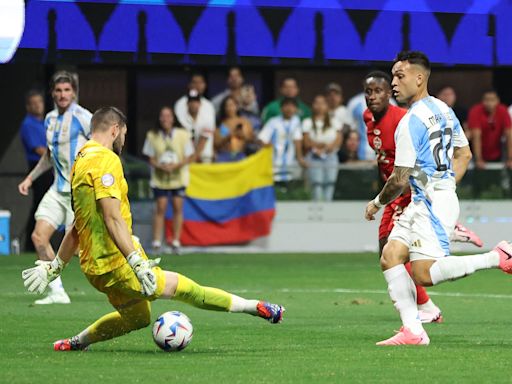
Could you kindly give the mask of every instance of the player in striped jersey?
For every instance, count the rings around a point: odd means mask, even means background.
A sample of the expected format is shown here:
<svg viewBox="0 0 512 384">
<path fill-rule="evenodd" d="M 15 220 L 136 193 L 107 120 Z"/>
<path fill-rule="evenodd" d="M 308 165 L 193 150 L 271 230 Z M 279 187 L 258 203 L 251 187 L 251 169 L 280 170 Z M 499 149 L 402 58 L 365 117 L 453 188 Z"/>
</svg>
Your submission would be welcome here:
<svg viewBox="0 0 512 384">
<path fill-rule="evenodd" d="M 508 273 L 512 273 L 512 247 L 508 242 L 502 241 L 490 252 L 467 256 L 452 257 L 449 250 L 450 238 L 459 214 L 459 204 L 456 192 L 456 180 L 464 174 L 471 158 L 471 151 L 459 121 L 452 110 L 444 102 L 428 95 L 428 81 L 430 74 L 430 63 L 426 55 L 421 52 L 406 51 L 399 54 L 392 67 L 392 89 L 397 101 L 408 105 L 409 109 L 398 125 L 395 135 L 395 158 L 394 169 L 379 195 L 367 205 L 365 214 L 366 220 L 372 220 L 379 209 L 393 201 L 410 184 L 412 199 L 406 210 L 395 223 L 382 253 L 381 265 L 390 296 L 402 320 L 402 327 L 397 334 L 376 345 L 428 345 L 430 340 L 421 323 L 416 303 L 414 282 L 425 287 L 461 278 L 483 269 L 499 268 Z M 404 265 L 410 258 L 414 283 Z"/>
<path fill-rule="evenodd" d="M 76 103 L 77 84 L 71 73 L 60 71 L 53 76 L 51 86 L 51 94 L 56 108 L 46 115 L 45 122 L 47 145 L 47 150 L 38 163 L 18 187 L 21 194 L 27 195 L 34 180 L 47 170 L 53 167 L 54 173 L 54 182 L 41 201 L 35 214 L 36 225 L 31 236 L 40 261 L 50 261 L 56 257 L 49 240 L 58 228 L 67 228 L 73 223 L 74 217 L 71 205 L 70 173 L 77 153 L 90 136 L 90 122 L 92 115 L 89 111 Z M 68 304 L 70 300 L 64 289 L 60 277 L 51 283 L 48 295 L 40 300 L 36 300 L 34 304 L 50 304 L 55 303 Z"/>
</svg>

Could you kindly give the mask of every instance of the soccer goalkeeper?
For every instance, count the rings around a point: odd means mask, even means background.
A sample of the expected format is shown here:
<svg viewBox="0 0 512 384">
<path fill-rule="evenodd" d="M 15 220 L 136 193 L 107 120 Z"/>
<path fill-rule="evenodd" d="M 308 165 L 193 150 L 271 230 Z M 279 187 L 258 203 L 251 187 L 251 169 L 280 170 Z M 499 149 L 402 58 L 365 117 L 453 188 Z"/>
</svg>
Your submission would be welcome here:
<svg viewBox="0 0 512 384">
<path fill-rule="evenodd" d="M 128 189 L 119 156 L 124 145 L 127 129 L 125 115 L 114 107 L 106 107 L 96 111 L 91 120 L 92 139 L 87 142 L 78 153 L 72 172 L 72 200 L 75 217 L 74 228 L 67 233 L 53 262 L 36 260 L 36 266 L 22 272 L 25 287 L 31 292 L 42 293 L 51 281 L 58 277 L 79 246 L 80 267 L 92 285 L 106 295 L 116 311 L 103 316 L 77 335 L 54 343 L 54 350 L 59 351 L 79 350 L 87 348 L 90 344 L 120 336 L 150 325 L 150 301 L 158 298 L 179 300 L 203 309 L 246 313 L 264 318 L 273 323 L 280 323 L 285 307 L 267 302 L 245 299 L 216 288 L 205 287 L 178 273 L 163 270 L 158 267 L 159 259 L 153 260 L 148 259 L 139 243 L 132 235 L 132 219 L 127 195 Z"/>
</svg>

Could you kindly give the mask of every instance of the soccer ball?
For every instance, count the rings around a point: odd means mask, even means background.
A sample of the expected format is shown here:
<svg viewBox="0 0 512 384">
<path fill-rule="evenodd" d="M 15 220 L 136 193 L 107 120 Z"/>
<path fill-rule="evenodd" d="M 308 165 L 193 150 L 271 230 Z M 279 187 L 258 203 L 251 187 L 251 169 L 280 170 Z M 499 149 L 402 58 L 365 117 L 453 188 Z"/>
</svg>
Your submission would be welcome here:
<svg viewBox="0 0 512 384">
<path fill-rule="evenodd" d="M 156 344 L 163 350 L 167 352 L 179 351 L 185 348 L 190 342 L 193 336 L 193 327 L 189 318 L 184 314 L 178 311 L 172 311 L 164 313 L 158 317 L 154 324 L 152 332 L 153 338 Z"/>
</svg>

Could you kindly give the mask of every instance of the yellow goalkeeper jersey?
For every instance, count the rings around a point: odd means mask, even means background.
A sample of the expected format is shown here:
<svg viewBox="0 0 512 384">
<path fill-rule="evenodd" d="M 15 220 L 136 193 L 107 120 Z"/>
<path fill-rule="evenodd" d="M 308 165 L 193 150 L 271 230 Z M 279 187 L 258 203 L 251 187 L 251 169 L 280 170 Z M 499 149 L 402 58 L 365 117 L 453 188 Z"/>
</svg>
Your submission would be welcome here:
<svg viewBox="0 0 512 384">
<path fill-rule="evenodd" d="M 79 256 L 82 271 L 89 275 L 101 275 L 109 272 L 127 263 L 126 259 L 112 240 L 105 224 L 101 207 L 98 201 L 103 198 L 115 198 L 120 201 L 121 214 L 127 225 L 131 235 L 132 231 L 132 219 L 128 197 L 128 186 L 124 176 L 122 165 L 119 157 L 111 150 L 101 145 L 93 140 L 89 140 L 80 150 L 77 155 L 72 171 L 71 187 L 72 191 L 72 203 L 75 216 L 75 227 L 79 236 L 80 252 Z"/>
</svg>

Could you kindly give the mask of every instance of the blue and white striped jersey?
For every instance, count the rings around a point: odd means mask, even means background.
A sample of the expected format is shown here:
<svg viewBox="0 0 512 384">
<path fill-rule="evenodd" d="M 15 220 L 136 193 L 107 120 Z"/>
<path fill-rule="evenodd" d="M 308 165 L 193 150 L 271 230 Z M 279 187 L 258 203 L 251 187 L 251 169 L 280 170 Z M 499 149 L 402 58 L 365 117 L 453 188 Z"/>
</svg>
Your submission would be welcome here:
<svg viewBox="0 0 512 384">
<path fill-rule="evenodd" d="M 455 180 L 452 165 L 454 147 L 466 147 L 468 143 L 460 123 L 452 109 L 439 99 L 431 96 L 427 96 L 413 104 L 400 122 L 395 133 L 396 150 L 395 159 L 395 166 L 414 168 L 410 181 L 414 201 L 430 199 L 431 191 L 438 189 L 455 189 Z"/>
<path fill-rule="evenodd" d="M 63 115 L 59 115 L 58 110 L 54 109 L 46 115 L 45 123 L 47 143 L 54 170 L 54 181 L 52 188 L 58 192 L 70 192 L 70 174 L 76 155 L 80 149 L 90 137 L 90 124 L 92 113 L 74 102 Z"/>
</svg>

